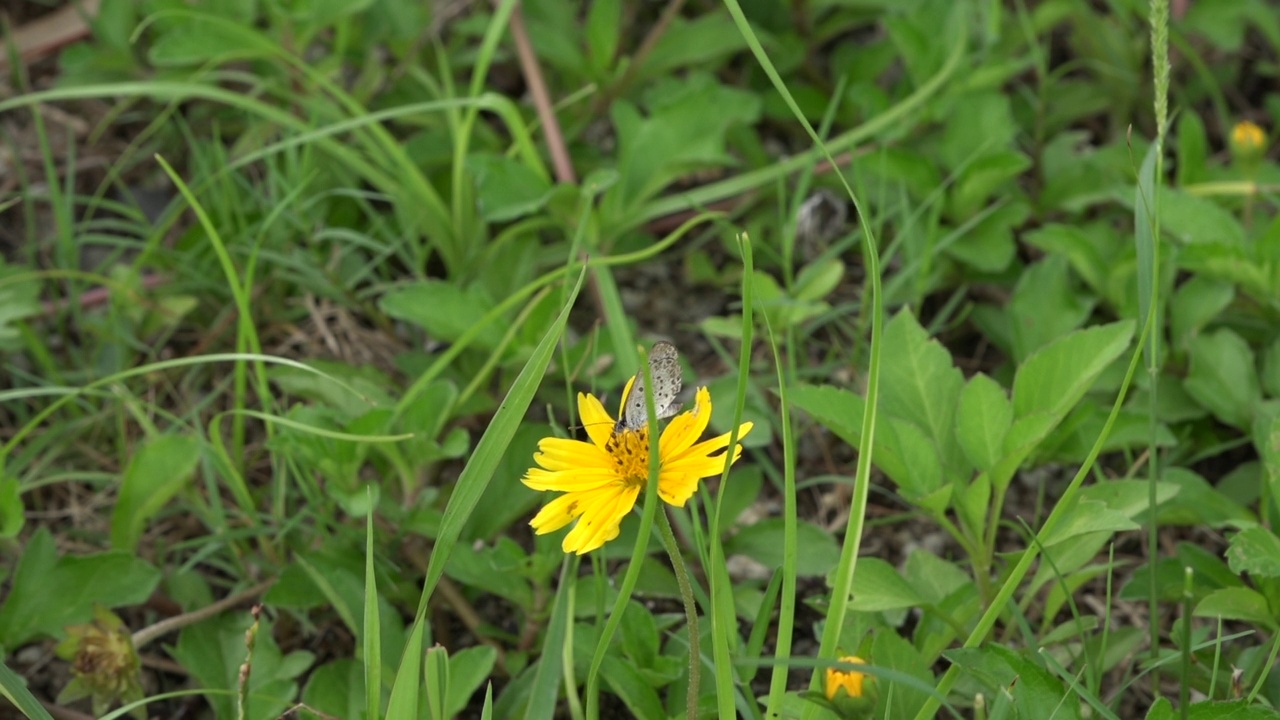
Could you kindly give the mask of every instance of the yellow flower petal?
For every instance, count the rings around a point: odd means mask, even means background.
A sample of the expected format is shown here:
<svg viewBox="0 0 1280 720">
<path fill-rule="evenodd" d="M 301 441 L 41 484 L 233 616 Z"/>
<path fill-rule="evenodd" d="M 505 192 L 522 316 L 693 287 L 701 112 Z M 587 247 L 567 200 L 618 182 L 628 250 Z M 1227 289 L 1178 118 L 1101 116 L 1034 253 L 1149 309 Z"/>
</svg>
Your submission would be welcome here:
<svg viewBox="0 0 1280 720">
<path fill-rule="evenodd" d="M 726 433 L 694 445 L 684 452 L 675 454 L 671 457 L 663 456 L 664 464 L 677 462 L 684 459 L 696 457 L 704 458 L 717 451 L 727 447 L 731 433 Z M 738 437 L 739 441 L 748 434 L 753 427 L 753 422 L 744 422 L 739 427 Z M 739 445 L 737 451 L 739 455 L 742 447 Z M 734 460 L 738 459 L 736 454 Z"/>
<path fill-rule="evenodd" d="M 618 418 L 623 418 L 625 411 L 625 402 L 635 381 L 636 377 L 633 375 L 627 382 L 620 397 L 619 403 Z"/>
<path fill-rule="evenodd" d="M 588 467 L 602 468 L 614 465 L 611 459 L 602 449 L 590 443 L 577 440 L 558 438 L 545 438 L 539 442 L 539 453 L 534 454 L 534 460 L 545 469 L 555 471 L 572 470 Z"/>
<path fill-rule="evenodd" d="M 578 397 L 579 416 L 584 427 L 594 445 L 599 448 L 604 449 L 607 442 L 612 433 L 616 423 L 608 414 L 601 403 L 595 396 L 579 392 Z"/>
<path fill-rule="evenodd" d="M 619 481 L 617 473 L 607 469 L 582 469 L 550 472 L 539 468 L 530 468 L 521 480 L 525 485 L 534 490 L 543 491 L 578 492 L 593 490 L 607 484 Z"/>
<path fill-rule="evenodd" d="M 670 471 L 664 469 L 659 479 L 659 495 L 665 502 L 676 507 L 683 507 L 696 489 L 701 476 L 690 472 Z"/>
<path fill-rule="evenodd" d="M 536 534 L 540 535 L 556 531 L 569 524 L 576 517 L 580 515 L 579 504 L 580 496 L 576 493 L 569 493 L 554 499 L 540 510 L 530 522 L 531 526 Z"/>
<path fill-rule="evenodd" d="M 689 449 L 705 430 L 711 416 L 711 403 L 709 391 L 704 386 L 696 392 L 694 409 L 679 414 L 671 420 L 660 438 L 660 457 L 665 458 L 679 454 Z"/>
<path fill-rule="evenodd" d="M 574 527 L 566 536 L 562 544 L 562 549 L 566 552 L 574 552 L 580 555 L 597 549 L 618 536 L 621 521 L 634 506 L 639 489 L 631 485 L 617 484 L 588 494 L 581 507 L 582 516 Z"/>
</svg>

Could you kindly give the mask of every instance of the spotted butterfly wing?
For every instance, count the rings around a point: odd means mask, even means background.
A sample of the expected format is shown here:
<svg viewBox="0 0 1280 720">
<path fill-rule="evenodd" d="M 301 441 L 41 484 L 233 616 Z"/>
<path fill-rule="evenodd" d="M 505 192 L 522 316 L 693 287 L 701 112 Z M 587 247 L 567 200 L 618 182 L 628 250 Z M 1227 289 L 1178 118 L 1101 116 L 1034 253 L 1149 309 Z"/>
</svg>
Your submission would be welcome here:
<svg viewBox="0 0 1280 720">
<path fill-rule="evenodd" d="M 653 346 L 648 357 L 649 374 L 653 383 L 652 391 L 657 419 L 663 419 L 675 415 L 681 407 L 675 400 L 682 387 L 682 375 L 676 347 L 669 342 L 661 341 Z M 648 418 L 645 395 L 644 371 L 637 374 L 623 403 L 623 411 L 614 431 L 626 429 L 638 430 L 647 424 Z"/>
</svg>

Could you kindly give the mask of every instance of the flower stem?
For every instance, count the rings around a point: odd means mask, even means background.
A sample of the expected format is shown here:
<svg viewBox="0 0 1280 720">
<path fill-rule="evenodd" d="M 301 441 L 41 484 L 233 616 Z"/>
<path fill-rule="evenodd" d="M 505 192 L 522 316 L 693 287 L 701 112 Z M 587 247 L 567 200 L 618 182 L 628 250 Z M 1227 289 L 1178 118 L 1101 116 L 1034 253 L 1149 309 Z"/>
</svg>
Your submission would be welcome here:
<svg viewBox="0 0 1280 720">
<path fill-rule="evenodd" d="M 663 544 L 670 558 L 685 609 L 690 650 L 689 659 L 689 676 L 686 707 L 686 720 L 696 720 L 700 685 L 700 668 L 701 664 L 700 637 L 697 606 L 692 591 L 688 573 L 666 512 L 659 512 L 659 529 Z"/>
</svg>

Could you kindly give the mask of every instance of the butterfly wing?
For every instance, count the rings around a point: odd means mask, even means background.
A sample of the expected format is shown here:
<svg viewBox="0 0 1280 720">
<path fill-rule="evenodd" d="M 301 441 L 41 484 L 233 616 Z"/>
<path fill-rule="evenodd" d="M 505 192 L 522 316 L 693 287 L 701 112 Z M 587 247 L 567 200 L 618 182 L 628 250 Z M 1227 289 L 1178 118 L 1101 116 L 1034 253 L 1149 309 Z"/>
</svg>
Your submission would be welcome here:
<svg viewBox="0 0 1280 720">
<path fill-rule="evenodd" d="M 670 417 L 680 410 L 675 400 L 682 386 L 682 374 L 678 359 L 678 352 L 674 345 L 661 340 L 653 346 L 648 358 L 649 374 L 653 384 L 653 395 L 657 419 Z M 644 372 L 637 374 L 624 401 L 623 413 L 617 424 L 617 431 L 624 428 L 635 430 L 645 426 L 648 421 L 645 392 Z"/>
</svg>

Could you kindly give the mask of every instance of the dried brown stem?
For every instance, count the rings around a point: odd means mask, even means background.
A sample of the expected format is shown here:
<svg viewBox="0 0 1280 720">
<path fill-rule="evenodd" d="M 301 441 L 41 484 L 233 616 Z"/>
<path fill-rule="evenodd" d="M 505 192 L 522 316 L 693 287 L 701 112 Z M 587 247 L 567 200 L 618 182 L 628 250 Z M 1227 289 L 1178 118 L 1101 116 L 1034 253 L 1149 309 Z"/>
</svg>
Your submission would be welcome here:
<svg viewBox="0 0 1280 720">
<path fill-rule="evenodd" d="M 549 94 L 544 77 L 528 36 L 519 4 L 517 4 L 510 15 L 510 31 L 516 47 L 518 59 L 537 113 L 542 124 L 557 181 L 572 184 L 576 183 L 576 176 Z"/>
<path fill-rule="evenodd" d="M 131 637 L 135 649 L 139 649 L 162 636 L 196 623 L 247 602 L 254 600 L 269 589 L 275 581 L 271 580 L 259 584 L 197 610 L 163 620 L 136 632 Z"/>
</svg>

